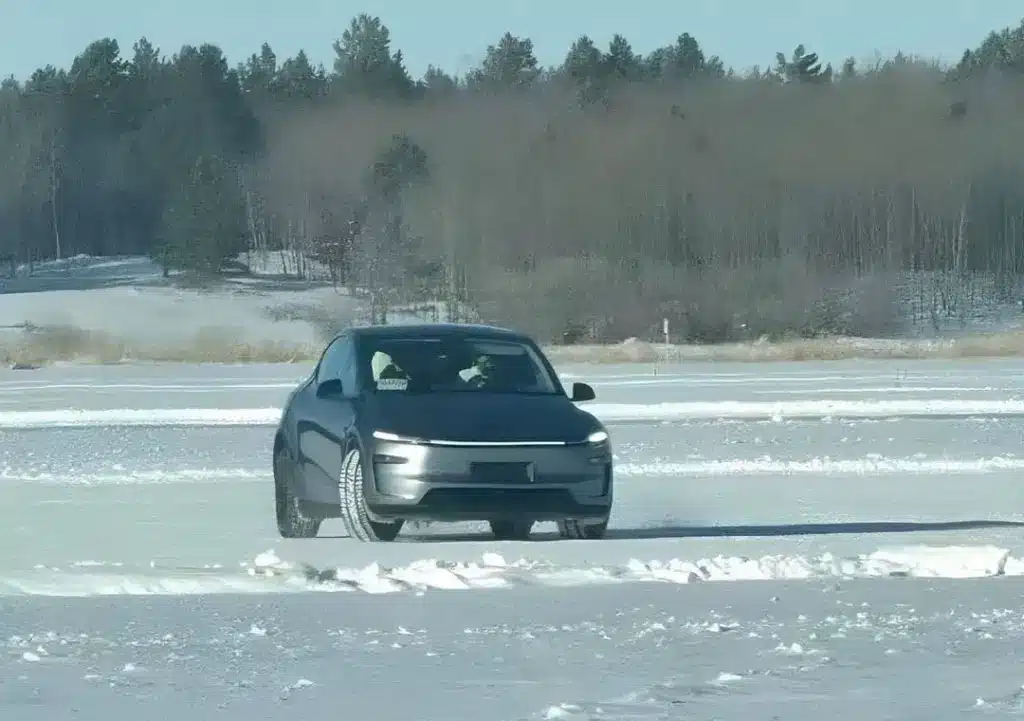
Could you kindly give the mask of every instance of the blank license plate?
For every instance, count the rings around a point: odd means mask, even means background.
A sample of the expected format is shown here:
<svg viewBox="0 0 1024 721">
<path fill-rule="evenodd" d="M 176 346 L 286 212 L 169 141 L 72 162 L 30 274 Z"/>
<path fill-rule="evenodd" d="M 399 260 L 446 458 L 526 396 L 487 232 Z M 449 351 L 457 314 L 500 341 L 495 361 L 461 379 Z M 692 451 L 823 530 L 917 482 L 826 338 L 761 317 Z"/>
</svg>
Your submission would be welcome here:
<svg viewBox="0 0 1024 721">
<path fill-rule="evenodd" d="M 474 481 L 482 483 L 506 483 L 510 484 L 521 483 L 531 483 L 533 479 L 533 463 L 472 463 L 471 468 L 471 474 Z"/>
</svg>

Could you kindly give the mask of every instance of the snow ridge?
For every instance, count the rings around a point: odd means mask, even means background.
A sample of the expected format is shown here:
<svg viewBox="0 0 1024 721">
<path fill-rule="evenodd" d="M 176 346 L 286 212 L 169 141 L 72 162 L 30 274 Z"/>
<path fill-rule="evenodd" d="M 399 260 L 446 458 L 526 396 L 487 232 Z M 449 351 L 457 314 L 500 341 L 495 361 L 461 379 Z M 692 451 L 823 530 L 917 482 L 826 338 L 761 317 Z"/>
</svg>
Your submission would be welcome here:
<svg viewBox="0 0 1024 721">
<path fill-rule="evenodd" d="M 242 572 L 227 573 L 218 568 L 142 573 L 111 572 L 116 563 L 102 567 L 103 572 L 80 572 L 80 568 L 96 568 L 95 563 L 83 564 L 72 570 L 37 568 L 33 573 L 14 578 L 0 578 L 0 595 L 84 596 L 111 595 L 187 595 L 233 593 L 355 592 L 382 594 L 436 590 L 471 590 L 505 588 L 527 585 L 554 587 L 656 582 L 681 584 L 703 582 L 915 577 L 964 579 L 1024 575 L 1024 559 L 1013 556 L 1010 550 L 991 546 L 906 546 L 843 558 L 827 552 L 817 556 L 773 555 L 756 558 L 723 555 L 693 561 L 681 559 L 642 561 L 634 559 L 623 565 L 567 567 L 523 558 L 511 562 L 495 552 L 484 553 L 478 562 L 452 562 L 427 558 L 389 569 L 376 562 L 361 568 L 321 568 L 283 561 L 272 549 L 243 564 Z"/>
<path fill-rule="evenodd" d="M 932 417 L 1024 417 L 1024 400 L 913 399 L 899 400 L 832 400 L 818 399 L 775 402 L 737 401 L 709 401 L 648 403 L 595 403 L 586 405 L 586 410 L 607 423 L 727 419 L 781 421 L 789 419 L 818 420 L 837 418 L 862 419 Z M 140 427 L 167 426 L 272 426 L 278 423 L 281 413 L 278 407 L 257 408 L 159 408 L 143 409 L 121 408 L 84 410 L 0 411 L 0 428 L 12 429 L 127 426 Z"/>
<path fill-rule="evenodd" d="M 617 462 L 615 469 L 618 478 L 756 476 L 783 476 L 806 475 L 818 477 L 843 475 L 864 476 L 920 474 L 933 475 L 982 474 L 1024 470 L 1024 457 L 1008 456 L 995 456 L 987 458 L 907 457 L 886 457 L 875 453 L 861 458 L 843 459 L 824 457 L 804 459 L 777 459 L 767 456 L 749 459 L 696 459 L 688 461 Z M 0 481 L 83 487 L 221 483 L 266 483 L 272 474 L 269 467 L 181 467 L 129 468 L 116 464 L 98 470 L 70 468 L 55 470 L 49 466 L 15 465 L 0 466 Z"/>
</svg>

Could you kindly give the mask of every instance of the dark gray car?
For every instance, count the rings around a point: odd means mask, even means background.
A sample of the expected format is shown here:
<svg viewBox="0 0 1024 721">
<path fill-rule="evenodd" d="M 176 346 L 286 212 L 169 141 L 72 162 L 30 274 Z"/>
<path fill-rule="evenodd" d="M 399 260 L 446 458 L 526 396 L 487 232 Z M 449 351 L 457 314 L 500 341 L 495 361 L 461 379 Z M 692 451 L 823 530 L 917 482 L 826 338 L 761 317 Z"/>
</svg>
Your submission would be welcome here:
<svg viewBox="0 0 1024 721">
<path fill-rule="evenodd" d="M 612 454 L 608 433 L 595 417 L 574 405 L 596 397 L 591 386 L 575 382 L 568 396 L 548 359 L 530 337 L 507 329 L 458 324 L 354 327 L 331 340 L 313 373 L 289 395 L 274 441 L 274 467 L 277 525 L 283 538 L 315 538 L 323 519 L 341 517 L 352 536 L 363 541 L 394 540 L 406 520 L 487 521 L 498 539 L 527 539 L 535 521 L 556 521 L 562 537 L 596 539 L 605 535 L 613 498 Z"/>
</svg>

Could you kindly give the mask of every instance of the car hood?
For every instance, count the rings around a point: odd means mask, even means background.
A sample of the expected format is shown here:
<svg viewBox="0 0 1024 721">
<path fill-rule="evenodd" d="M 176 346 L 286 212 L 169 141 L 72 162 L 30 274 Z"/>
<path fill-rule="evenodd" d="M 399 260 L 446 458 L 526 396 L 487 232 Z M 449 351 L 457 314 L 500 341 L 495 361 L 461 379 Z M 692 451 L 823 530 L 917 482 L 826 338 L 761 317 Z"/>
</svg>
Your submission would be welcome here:
<svg viewBox="0 0 1024 721">
<path fill-rule="evenodd" d="M 374 428 L 404 436 L 424 439 L 466 442 L 582 441 L 598 425 L 593 416 L 578 408 L 566 396 L 541 396 L 469 392 L 457 393 L 393 394 L 378 393 L 370 397 L 366 407 L 368 419 Z"/>
</svg>

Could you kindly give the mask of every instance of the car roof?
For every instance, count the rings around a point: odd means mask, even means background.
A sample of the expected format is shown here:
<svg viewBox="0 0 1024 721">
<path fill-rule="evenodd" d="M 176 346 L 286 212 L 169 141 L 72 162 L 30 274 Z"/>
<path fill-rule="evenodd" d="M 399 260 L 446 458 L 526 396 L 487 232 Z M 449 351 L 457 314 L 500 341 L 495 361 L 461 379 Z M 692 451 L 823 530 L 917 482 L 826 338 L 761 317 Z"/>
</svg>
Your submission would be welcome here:
<svg viewBox="0 0 1024 721">
<path fill-rule="evenodd" d="M 508 328 L 479 324 L 447 323 L 417 323 L 413 324 L 381 325 L 356 326 L 346 331 L 354 337 L 397 338 L 409 338 L 447 336 L 470 334 L 476 337 L 511 340 L 530 340 L 528 335 Z"/>
</svg>

